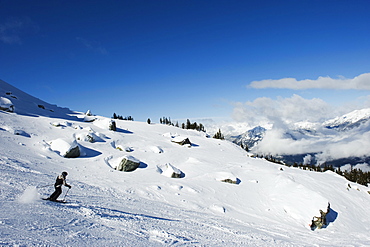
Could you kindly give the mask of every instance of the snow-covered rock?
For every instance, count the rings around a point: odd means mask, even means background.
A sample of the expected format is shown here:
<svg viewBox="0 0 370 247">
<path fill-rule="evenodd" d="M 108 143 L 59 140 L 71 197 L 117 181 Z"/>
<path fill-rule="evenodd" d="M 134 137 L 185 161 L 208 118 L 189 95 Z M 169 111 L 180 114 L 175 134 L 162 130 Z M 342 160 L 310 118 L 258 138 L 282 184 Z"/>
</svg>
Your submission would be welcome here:
<svg viewBox="0 0 370 247">
<path fill-rule="evenodd" d="M 101 138 L 100 133 L 97 133 L 91 130 L 92 131 L 83 131 L 75 134 L 75 139 L 79 141 L 83 141 L 92 143 L 102 141 L 104 141 L 102 137 Z"/>
<path fill-rule="evenodd" d="M 92 110 L 86 110 L 88 111 L 84 114 L 87 116 L 93 116 L 92 112 L 90 111 Z"/>
<path fill-rule="evenodd" d="M 184 175 L 181 170 L 175 167 L 169 163 L 166 164 L 161 166 L 158 166 L 158 171 L 163 175 L 167 177 L 174 178 L 180 178 L 184 176 Z"/>
<path fill-rule="evenodd" d="M 3 97 L 0 97 L 0 110 L 6 111 L 9 112 L 14 112 L 14 106 L 11 100 L 7 98 Z"/>
<path fill-rule="evenodd" d="M 140 160 L 132 156 L 124 156 L 120 158 L 120 161 L 118 165 L 114 166 L 116 170 L 120 171 L 129 172 L 136 170 L 140 165 Z"/>
<path fill-rule="evenodd" d="M 115 131 L 116 129 L 116 122 L 114 120 L 107 118 L 99 118 L 93 122 L 93 124 L 100 128 L 105 129 L 111 130 Z"/>
<path fill-rule="evenodd" d="M 49 142 L 50 147 L 53 151 L 57 152 L 60 156 L 67 158 L 75 158 L 80 156 L 80 149 L 78 143 L 77 144 L 76 140 L 71 140 L 59 138 Z"/>
<path fill-rule="evenodd" d="M 189 138 L 181 136 L 176 136 L 172 138 L 171 141 L 180 145 L 184 146 L 191 147 L 192 144 L 191 143 L 189 139 Z"/>
</svg>

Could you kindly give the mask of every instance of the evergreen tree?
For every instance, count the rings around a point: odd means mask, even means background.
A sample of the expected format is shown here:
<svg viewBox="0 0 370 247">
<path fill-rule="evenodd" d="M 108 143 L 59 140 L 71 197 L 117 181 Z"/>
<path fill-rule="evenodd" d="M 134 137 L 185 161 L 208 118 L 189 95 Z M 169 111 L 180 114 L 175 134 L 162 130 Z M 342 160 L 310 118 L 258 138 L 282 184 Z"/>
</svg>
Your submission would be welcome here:
<svg viewBox="0 0 370 247">
<path fill-rule="evenodd" d="M 148 125 L 149 124 L 151 124 L 151 121 L 149 117 L 147 120 Z"/>
<path fill-rule="evenodd" d="M 200 123 L 199 126 L 199 131 L 205 132 L 205 128 L 203 124 Z"/>
<path fill-rule="evenodd" d="M 343 176 L 343 172 L 341 171 L 340 166 L 336 169 L 336 173 L 342 176 Z"/>
<path fill-rule="evenodd" d="M 191 125 L 191 123 L 189 119 L 187 119 L 186 126 L 185 128 L 188 129 L 190 129 Z"/>
<path fill-rule="evenodd" d="M 213 138 L 218 139 L 224 140 L 224 138 L 223 133 L 222 135 L 220 128 L 217 133 L 213 136 Z"/>
</svg>

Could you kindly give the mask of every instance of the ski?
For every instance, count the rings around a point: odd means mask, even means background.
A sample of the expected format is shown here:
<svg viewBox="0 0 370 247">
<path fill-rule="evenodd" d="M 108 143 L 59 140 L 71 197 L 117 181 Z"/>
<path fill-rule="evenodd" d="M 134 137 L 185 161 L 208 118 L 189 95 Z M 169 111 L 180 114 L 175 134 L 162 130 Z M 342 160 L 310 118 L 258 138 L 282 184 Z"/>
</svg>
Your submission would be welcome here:
<svg viewBox="0 0 370 247">
<path fill-rule="evenodd" d="M 47 200 L 52 202 L 63 203 L 67 203 L 67 201 L 61 200 L 53 200 L 55 201 L 50 200 L 47 198 L 42 198 L 42 200 Z"/>
</svg>

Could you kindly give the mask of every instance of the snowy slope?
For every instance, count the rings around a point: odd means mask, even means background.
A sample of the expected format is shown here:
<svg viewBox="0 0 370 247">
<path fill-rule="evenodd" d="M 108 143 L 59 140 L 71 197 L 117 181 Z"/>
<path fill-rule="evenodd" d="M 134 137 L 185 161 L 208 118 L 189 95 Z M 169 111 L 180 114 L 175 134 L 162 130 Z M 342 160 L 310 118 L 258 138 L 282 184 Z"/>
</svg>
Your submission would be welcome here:
<svg viewBox="0 0 370 247">
<path fill-rule="evenodd" d="M 52 105 L 30 95 L 25 93 L 9 84 L 1 80 L 0 81 L 0 97 L 6 98 L 10 100 L 13 104 L 15 108 L 15 112 L 18 114 L 25 115 L 39 116 L 39 115 L 48 117 L 52 118 L 57 117 L 69 118 L 68 114 L 73 112 L 67 108 L 63 108 Z"/>
<path fill-rule="evenodd" d="M 10 99 L 15 107 L 15 113 L 0 111 L 0 171 L 2 175 L 0 182 L 0 245 L 93 246 L 313 246 L 353 246 L 370 245 L 370 212 L 367 208 L 370 202 L 369 188 L 349 182 L 332 172 L 318 173 L 283 167 L 258 159 L 248 157 L 246 152 L 230 142 L 207 138 L 205 133 L 157 124 L 118 120 L 116 132 L 108 130 L 110 119 L 97 116 L 95 122 L 85 122 L 92 119 L 83 114 L 48 104 L 30 96 L 0 81 L 0 96 Z M 66 170 L 69 174 L 67 179 L 72 188 L 66 197 L 69 203 L 61 204 L 39 200 L 51 194 L 56 176 Z M 326 209 L 329 201 L 332 209 L 328 216 L 329 224 L 325 229 L 311 231 L 308 226 L 313 216 L 319 216 L 319 209 Z M 64 140 L 70 143 L 77 142 L 82 152 L 79 158 L 65 158 L 61 156 L 60 146 L 54 144 L 56 140 Z M 140 161 L 140 167 L 132 172 L 121 172 L 113 169 L 122 156 L 131 156 Z M 166 166 L 182 172 L 182 178 L 171 178 L 164 170 Z M 193 143 L 190 147 L 179 145 L 171 141 L 180 137 L 187 138 Z M 90 134 L 96 141 L 92 143 L 85 137 Z M 235 184 L 220 182 L 226 179 L 234 180 Z M 67 191 L 65 187 L 60 199 L 64 198 Z M 10 97 L 9 89 L 18 99 Z"/>
</svg>

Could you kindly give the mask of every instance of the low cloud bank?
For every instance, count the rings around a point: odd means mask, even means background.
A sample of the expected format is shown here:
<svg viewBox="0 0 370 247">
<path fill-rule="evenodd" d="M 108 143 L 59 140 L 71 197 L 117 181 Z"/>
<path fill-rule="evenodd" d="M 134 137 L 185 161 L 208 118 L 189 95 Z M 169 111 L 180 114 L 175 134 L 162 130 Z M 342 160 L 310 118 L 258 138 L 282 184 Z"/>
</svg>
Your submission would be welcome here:
<svg viewBox="0 0 370 247">
<path fill-rule="evenodd" d="M 284 125 L 292 123 L 304 121 L 315 122 L 320 122 L 325 120 L 329 117 L 336 117 L 335 112 L 332 106 L 331 106 L 323 100 L 318 98 L 306 99 L 298 95 L 294 94 L 291 98 L 285 98 L 279 97 L 275 100 L 267 97 L 258 98 L 253 101 L 248 101 L 244 103 L 236 103 L 233 112 L 233 119 L 240 122 L 247 122 L 253 125 L 258 125 L 261 123 L 274 123 L 275 127 L 278 125 Z"/>
<path fill-rule="evenodd" d="M 330 130 L 323 128 L 317 130 L 313 134 L 304 135 L 298 132 L 285 129 L 272 129 L 267 131 L 263 140 L 251 150 L 258 153 L 277 155 L 292 155 L 310 153 L 316 153 L 315 158 L 319 164 L 332 160 L 353 157 L 362 157 L 369 156 L 370 144 L 370 123 L 366 123 L 361 128 L 357 128 L 350 131 L 342 132 L 338 132 L 334 130 Z M 303 160 L 303 162 L 308 162 L 308 160 Z M 312 157 L 304 157 L 307 159 Z"/>
<path fill-rule="evenodd" d="M 342 78 L 334 79 L 330 77 L 320 77 L 316 80 L 308 79 L 302 80 L 298 80 L 294 78 L 284 78 L 276 80 L 271 79 L 256 81 L 251 82 L 248 86 L 256 89 L 271 88 L 292 89 L 296 90 L 305 89 L 339 89 L 346 90 L 350 89 L 361 90 L 370 90 L 370 73 L 365 73 L 351 79 L 346 78 Z"/>
<path fill-rule="evenodd" d="M 338 131 L 325 128 L 322 123 L 329 119 L 341 115 L 334 108 L 324 101 L 318 98 L 306 99 L 298 95 L 293 95 L 291 98 L 285 98 L 279 97 L 275 100 L 268 98 L 258 98 L 253 101 L 249 101 L 245 103 L 237 103 L 234 108 L 233 117 L 236 121 L 242 122 L 246 122 L 250 125 L 265 125 L 270 124 L 271 128 L 268 128 L 262 141 L 252 149 L 252 152 L 276 155 L 292 155 L 310 153 L 316 153 L 315 159 L 320 163 L 331 160 L 344 158 L 368 156 L 370 148 L 370 123 L 366 123 L 357 128 L 347 131 Z M 307 132 L 301 131 L 305 128 Z"/>
</svg>

